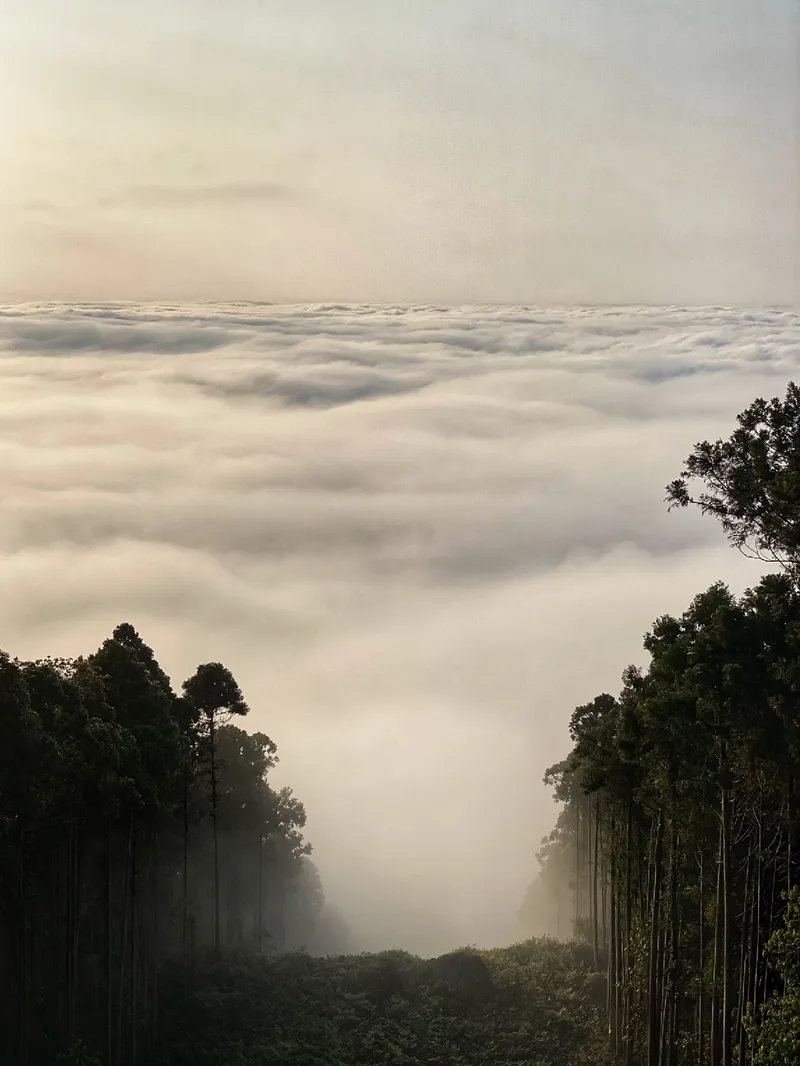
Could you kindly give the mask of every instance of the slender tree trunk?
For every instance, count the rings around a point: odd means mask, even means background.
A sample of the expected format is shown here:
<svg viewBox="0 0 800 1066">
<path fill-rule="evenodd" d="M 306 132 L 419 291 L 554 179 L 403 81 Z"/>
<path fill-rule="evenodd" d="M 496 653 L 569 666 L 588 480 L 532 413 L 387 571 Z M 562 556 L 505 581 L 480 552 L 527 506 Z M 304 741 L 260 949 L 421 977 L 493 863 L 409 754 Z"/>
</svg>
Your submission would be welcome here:
<svg viewBox="0 0 800 1066">
<path fill-rule="evenodd" d="M 601 906 L 603 913 L 601 924 L 601 942 L 604 953 L 608 951 L 608 879 L 609 875 L 608 868 L 608 850 L 605 843 L 602 843 L 601 848 L 603 855 L 603 867 L 601 877 Z"/>
<path fill-rule="evenodd" d="M 211 773 L 213 846 L 214 902 L 214 945 L 215 953 L 219 954 L 220 948 L 220 893 L 219 868 L 218 807 L 218 793 L 216 751 L 215 719 L 212 711 L 209 718 Z"/>
<path fill-rule="evenodd" d="M 794 826 L 793 811 L 794 805 L 793 801 L 794 785 L 794 779 L 791 765 L 790 763 L 787 773 L 787 839 L 786 852 L 787 856 L 786 863 L 787 867 L 786 872 L 786 889 L 787 895 L 791 891 L 792 883 L 792 864 L 793 860 L 792 849 L 792 841 Z"/>
<path fill-rule="evenodd" d="M 659 809 L 656 819 L 655 837 L 653 860 L 650 942 L 648 992 L 648 1066 L 659 1066 L 660 1024 L 658 986 L 659 952 L 659 924 L 661 881 L 663 826 L 663 815 Z"/>
<path fill-rule="evenodd" d="M 759 1004 L 759 984 L 760 954 L 761 950 L 760 937 L 762 914 L 763 849 L 762 802 L 763 798 L 760 794 L 759 801 L 758 826 L 755 889 L 756 894 L 753 923 L 753 947 L 751 953 L 751 990 L 750 994 L 754 1015 L 756 1014 Z"/>
<path fill-rule="evenodd" d="M 576 940 L 579 935 L 580 911 L 580 874 L 581 870 L 580 863 L 581 858 L 580 835 L 580 805 L 579 798 L 576 794 L 575 801 L 575 892 L 574 896 L 575 910 L 575 916 L 574 921 L 575 931 L 574 933 Z"/>
<path fill-rule="evenodd" d="M 705 836 L 701 838 L 699 861 L 699 915 L 698 919 L 699 939 L 697 1021 L 698 1062 L 701 1066 L 704 1062 L 704 1015 L 705 959 L 705 946 L 704 939 L 705 917 L 704 855 L 705 845 Z"/>
<path fill-rule="evenodd" d="M 732 896 L 733 892 L 731 858 L 730 801 L 727 788 L 722 788 L 721 808 L 723 839 L 723 957 L 722 982 L 722 1066 L 731 1066 L 732 1058 L 732 1014 L 731 989 L 733 959 L 732 954 Z"/>
<path fill-rule="evenodd" d="M 617 962 L 617 914 L 616 897 L 613 880 L 610 887 L 611 902 L 610 937 L 610 946 L 608 964 L 608 984 L 607 991 L 609 1026 L 609 1048 L 615 1055 L 618 1051 L 618 1016 L 617 1012 L 619 976 Z"/>
<path fill-rule="evenodd" d="M 66 891 L 66 905 L 65 954 L 64 962 L 66 979 L 64 991 L 65 1003 L 65 1022 L 66 1044 L 69 1048 L 74 1041 L 72 1009 L 74 976 L 74 952 L 73 948 L 74 938 L 75 887 L 74 868 L 75 836 L 75 822 L 74 817 L 70 817 L 67 830 Z"/>
<path fill-rule="evenodd" d="M 189 840 L 189 756 L 187 750 L 184 766 L 183 799 L 183 847 L 182 922 L 182 949 L 184 974 L 188 974 L 187 964 L 188 940 L 188 922 Z"/>
<path fill-rule="evenodd" d="M 132 815 L 130 833 L 130 918 L 129 931 L 130 939 L 129 944 L 130 960 L 129 983 L 129 1008 L 130 1016 L 129 1020 L 130 1062 L 135 1066 L 137 1059 L 137 918 L 137 834 L 135 817 Z"/>
<path fill-rule="evenodd" d="M 619 996 L 620 970 L 618 948 L 619 939 L 618 932 L 618 894 L 616 878 L 616 851 L 615 822 L 612 816 L 610 823 L 609 874 L 610 918 L 609 941 L 609 981 L 607 990 L 609 1007 L 609 1048 L 615 1055 L 619 1053 Z"/>
<path fill-rule="evenodd" d="M 105 1000 L 106 1021 L 105 1030 L 106 1066 L 113 1066 L 113 1002 L 112 979 L 112 924 L 111 920 L 112 906 L 112 893 L 111 889 L 112 863 L 111 819 L 108 815 L 106 821 L 105 847 Z"/>
<path fill-rule="evenodd" d="M 678 893 L 680 841 L 676 816 L 677 797 L 673 786 L 672 799 L 670 857 L 670 947 L 668 993 L 669 1025 L 666 1038 L 666 1051 L 663 1058 L 664 1066 L 670 1066 L 677 1036 L 678 994 L 678 982 L 681 966 L 681 950 Z"/>
<path fill-rule="evenodd" d="M 643 864 L 642 857 L 649 853 L 643 848 L 641 828 L 637 821 L 635 828 L 635 845 L 633 851 L 636 862 L 636 877 L 635 894 L 639 902 L 639 916 L 642 927 L 646 926 L 648 919 L 648 909 L 650 897 L 650 889 L 645 890 L 643 879 Z M 648 872 L 650 863 L 648 857 L 647 862 Z M 652 838 L 652 827 L 649 834 Z"/>
<path fill-rule="evenodd" d="M 159 825 L 157 821 L 154 830 L 153 853 L 152 914 L 152 941 L 150 953 L 151 967 L 150 987 L 151 1005 L 149 1025 L 149 1042 L 148 1051 L 151 1051 L 157 1037 L 158 1027 L 158 988 L 159 968 L 160 900 L 161 872 L 160 863 L 161 859 Z"/>
<path fill-rule="evenodd" d="M 19 815 L 19 824 L 17 854 L 17 872 L 19 903 L 19 914 L 18 937 L 19 941 L 18 958 L 18 1053 L 19 1066 L 27 1066 L 29 1055 L 29 944 L 28 927 L 29 923 L 26 860 L 26 835 Z"/>
<path fill-rule="evenodd" d="M 592 873 L 592 933 L 593 961 L 594 971 L 598 970 L 598 950 L 599 946 L 598 913 L 599 846 L 600 842 L 600 798 L 598 794 L 595 801 L 593 858 Z"/>
<path fill-rule="evenodd" d="M 125 962 L 128 944 L 130 911 L 129 898 L 131 891 L 130 877 L 131 867 L 130 859 L 132 847 L 133 820 L 131 815 L 129 819 L 127 850 L 126 860 L 123 865 L 124 869 L 122 899 L 122 913 L 123 923 L 120 944 L 118 978 L 117 1042 L 117 1054 L 119 1062 L 124 1062 L 123 1024 L 125 1013 Z"/>
<path fill-rule="evenodd" d="M 773 856 L 773 872 L 770 902 L 769 919 L 766 932 L 767 941 L 773 932 L 774 911 L 776 896 L 778 865 L 777 856 Z M 765 958 L 763 970 L 763 992 L 762 1001 L 765 1003 L 768 997 L 769 973 L 769 965 Z"/>
<path fill-rule="evenodd" d="M 262 955 L 264 940 L 263 904 L 264 898 L 264 864 L 265 790 L 262 784 L 260 791 L 259 829 L 258 850 L 258 888 L 257 911 L 257 952 Z"/>
<path fill-rule="evenodd" d="M 744 1066 L 745 1062 L 746 1042 L 746 1034 L 743 1023 L 746 1009 L 747 1000 L 749 957 L 750 927 L 750 904 L 752 865 L 752 849 L 748 849 L 746 868 L 741 931 L 739 961 L 739 984 L 737 1014 L 737 1027 L 739 1038 L 739 1066 Z"/>
<path fill-rule="evenodd" d="M 81 855 L 83 839 L 82 826 L 80 822 L 76 822 L 75 829 L 71 876 L 73 881 L 73 894 L 72 925 L 70 941 L 71 959 L 71 984 L 69 998 L 69 1028 L 71 1036 L 71 1043 L 75 1039 L 77 1006 L 78 982 L 79 943 L 82 900 L 81 895 Z"/>
<path fill-rule="evenodd" d="M 632 890 L 632 854 L 633 832 L 633 797 L 631 792 L 628 799 L 626 841 L 626 888 L 625 911 L 625 937 L 626 941 L 625 960 L 625 1017 L 624 1022 L 625 1060 L 626 1066 L 633 1066 L 633 964 L 632 913 L 633 909 Z"/>
<path fill-rule="evenodd" d="M 722 872 L 723 826 L 720 820 L 717 865 L 716 904 L 713 955 L 713 969 L 710 1032 L 710 1044 L 711 1066 L 719 1066 L 722 1056 L 721 1044 L 720 1003 L 720 976 L 722 971 L 723 909 Z"/>
<path fill-rule="evenodd" d="M 657 992 L 659 1000 L 659 1021 L 658 1054 L 657 1062 L 659 1066 L 666 1066 L 668 1058 L 667 1037 L 670 1022 L 667 971 L 667 929 L 665 925 L 660 934 L 658 947 L 659 957 L 658 963 Z"/>
</svg>

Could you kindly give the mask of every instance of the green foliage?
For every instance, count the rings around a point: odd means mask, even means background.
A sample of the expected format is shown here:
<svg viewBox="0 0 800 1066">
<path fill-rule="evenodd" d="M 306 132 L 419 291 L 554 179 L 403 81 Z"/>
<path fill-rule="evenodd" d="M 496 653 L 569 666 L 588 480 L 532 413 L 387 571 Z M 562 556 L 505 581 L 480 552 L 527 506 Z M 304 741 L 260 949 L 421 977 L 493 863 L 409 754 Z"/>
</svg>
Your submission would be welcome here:
<svg viewBox="0 0 800 1066">
<path fill-rule="evenodd" d="M 784 399 L 757 400 L 738 416 L 738 426 L 728 439 L 698 443 L 686 462 L 680 476 L 667 486 L 667 497 L 672 505 L 681 507 L 693 504 L 720 521 L 732 544 L 749 554 L 770 561 L 779 561 L 792 568 L 800 564 L 800 398 L 800 388 L 790 381 Z M 691 485 L 698 481 L 704 488 L 696 497 L 691 494 Z"/>
<path fill-rule="evenodd" d="M 197 711 L 210 717 L 222 714 L 243 716 L 249 712 L 238 685 L 229 670 L 220 663 L 209 663 L 199 666 L 195 674 L 185 682 L 183 688 L 184 696 Z"/>
<path fill-rule="evenodd" d="M 578 961 L 571 946 L 544 940 L 488 952 L 461 951 L 437 960 L 423 960 L 399 951 L 321 959 L 295 954 L 263 959 L 245 956 L 201 960 L 192 975 L 188 998 L 180 970 L 167 972 L 161 1042 L 152 1066 L 235 1066 L 495 1066 L 512 1063 L 521 1066 L 601 1066 L 609 1060 L 604 1049 L 605 1027 L 590 969 Z M 485 971 L 487 983 L 475 997 L 462 982 L 465 961 L 472 974 Z"/>
<path fill-rule="evenodd" d="M 66 1052 L 59 1055 L 57 1059 L 57 1066 L 102 1066 L 101 1058 L 98 1054 L 90 1052 L 82 1041 L 79 1040 Z"/>
<path fill-rule="evenodd" d="M 761 1009 L 756 1020 L 751 1010 L 747 1019 L 747 1029 L 756 1049 L 755 1066 L 796 1066 L 800 1059 L 800 890 L 796 887 L 790 891 L 784 927 L 773 934 L 766 947 L 765 954 L 771 966 L 783 979 L 783 991 L 772 998 Z"/>
</svg>

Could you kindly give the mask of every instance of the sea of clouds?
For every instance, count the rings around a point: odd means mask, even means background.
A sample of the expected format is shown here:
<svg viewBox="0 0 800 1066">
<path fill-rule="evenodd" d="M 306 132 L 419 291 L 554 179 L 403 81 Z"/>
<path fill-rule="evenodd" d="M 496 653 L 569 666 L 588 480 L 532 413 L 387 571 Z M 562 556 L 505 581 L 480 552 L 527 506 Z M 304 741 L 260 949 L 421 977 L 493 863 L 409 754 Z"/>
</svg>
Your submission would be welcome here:
<svg viewBox="0 0 800 1066">
<path fill-rule="evenodd" d="M 758 395 L 780 395 L 800 365 L 800 317 L 792 312 L 665 308 L 575 309 L 224 305 L 26 305 L 0 308 L 0 647 L 21 657 L 89 652 L 123 619 L 134 623 L 178 685 L 201 661 L 222 660 L 235 672 L 252 707 L 250 726 L 270 733 L 283 756 L 275 781 L 292 785 L 309 810 L 308 833 L 329 894 L 342 908 L 362 948 L 398 945 L 429 953 L 460 943 L 497 944 L 517 936 L 516 911 L 536 867 L 534 852 L 555 816 L 541 774 L 567 752 L 567 720 L 574 705 L 617 687 L 624 666 L 643 659 L 641 637 L 657 614 L 682 611 L 693 594 L 722 577 L 738 590 L 758 580 L 758 568 L 727 547 L 714 521 L 689 512 L 667 514 L 663 490 L 697 440 L 729 433 L 737 412 Z"/>
</svg>

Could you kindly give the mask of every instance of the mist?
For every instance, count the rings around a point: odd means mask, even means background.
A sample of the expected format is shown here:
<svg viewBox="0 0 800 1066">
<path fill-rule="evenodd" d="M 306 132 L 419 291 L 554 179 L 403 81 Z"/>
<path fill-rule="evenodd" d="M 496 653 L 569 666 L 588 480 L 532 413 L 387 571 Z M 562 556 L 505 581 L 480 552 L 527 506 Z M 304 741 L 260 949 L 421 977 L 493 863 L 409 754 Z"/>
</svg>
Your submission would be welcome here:
<svg viewBox="0 0 800 1066">
<path fill-rule="evenodd" d="M 563 754 L 572 707 L 614 686 L 655 615 L 682 610 L 692 595 L 718 578 L 740 591 L 758 580 L 758 567 L 730 551 L 715 523 L 690 513 L 666 514 L 663 488 L 697 440 L 730 432 L 737 412 L 756 395 L 776 395 L 797 372 L 800 319 L 790 311 L 662 308 L 571 309 L 220 305 L 6 306 L 0 315 L 0 576 L 0 648 L 24 658 L 89 653 L 123 620 L 133 622 L 177 687 L 203 660 L 221 660 L 234 672 L 252 709 L 246 727 L 270 734 L 281 756 L 270 782 L 290 785 L 309 813 L 306 831 L 331 909 L 341 911 L 356 951 L 397 946 L 431 956 L 463 943 L 497 946 L 520 936 L 518 909 L 536 869 L 535 853 L 555 814 L 541 774 Z"/>
</svg>

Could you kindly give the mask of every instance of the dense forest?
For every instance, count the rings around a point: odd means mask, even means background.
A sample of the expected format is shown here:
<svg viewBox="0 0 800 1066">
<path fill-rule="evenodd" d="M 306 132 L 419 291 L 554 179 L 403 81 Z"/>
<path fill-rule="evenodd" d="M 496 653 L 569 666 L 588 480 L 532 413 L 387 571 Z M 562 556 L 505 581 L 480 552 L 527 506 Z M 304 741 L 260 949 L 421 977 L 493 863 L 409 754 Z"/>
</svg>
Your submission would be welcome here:
<svg viewBox="0 0 800 1066">
<path fill-rule="evenodd" d="M 740 598 L 719 582 L 697 595 L 680 616 L 659 616 L 643 640 L 649 665 L 625 669 L 618 695 L 603 693 L 573 711 L 570 724 L 572 751 L 545 775 L 562 807 L 556 826 L 540 852 L 541 870 L 522 908 L 527 924 L 573 930 L 590 946 L 595 966 L 607 970 L 608 1047 L 621 1061 L 651 1066 L 789 1064 L 800 1063 L 800 899 L 795 888 L 800 867 L 800 390 L 791 383 L 784 400 L 757 401 L 741 414 L 731 438 L 697 445 L 680 477 L 667 487 L 671 506 L 697 506 L 720 521 L 733 547 L 774 568 Z"/>
<path fill-rule="evenodd" d="M 0 654 L 0 965 L 0 1061 L 22 1065 L 54 1062 L 57 1051 L 84 1046 L 96 1049 L 108 1065 L 148 1062 L 160 1032 L 160 976 L 166 960 L 180 960 L 186 981 L 204 951 L 346 950 L 342 929 L 324 921 L 322 887 L 304 838 L 305 810 L 289 789 L 272 790 L 267 777 L 278 758 L 275 744 L 263 733 L 247 733 L 236 724 L 249 710 L 231 673 L 219 663 L 202 664 L 177 696 L 152 653 L 131 625 L 122 624 L 96 653 L 82 659 L 21 662 Z"/>
<path fill-rule="evenodd" d="M 545 775 L 561 809 L 539 855 L 540 871 L 522 908 L 530 930 L 552 936 L 484 953 L 466 949 L 429 961 L 398 952 L 347 956 L 347 929 L 326 914 L 322 886 L 303 835 L 306 812 L 290 790 L 269 785 L 278 752 L 270 737 L 238 726 L 249 709 L 232 675 L 221 663 L 202 664 L 177 693 L 136 630 L 124 623 L 89 657 L 22 662 L 0 654 L 0 994 L 0 1063 L 16 1066 L 61 1063 L 65 1066 L 504 1066 L 606 1066 L 796 1066 L 800 1059 L 800 477 L 800 389 L 791 384 L 784 399 L 758 400 L 742 413 L 730 439 L 698 444 L 666 494 L 671 507 L 696 507 L 719 520 L 733 546 L 772 569 L 740 597 L 718 582 L 698 594 L 680 616 L 659 616 L 643 639 L 648 664 L 626 668 L 618 694 L 601 693 L 572 712 L 572 751 Z"/>
</svg>

